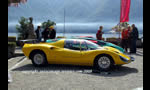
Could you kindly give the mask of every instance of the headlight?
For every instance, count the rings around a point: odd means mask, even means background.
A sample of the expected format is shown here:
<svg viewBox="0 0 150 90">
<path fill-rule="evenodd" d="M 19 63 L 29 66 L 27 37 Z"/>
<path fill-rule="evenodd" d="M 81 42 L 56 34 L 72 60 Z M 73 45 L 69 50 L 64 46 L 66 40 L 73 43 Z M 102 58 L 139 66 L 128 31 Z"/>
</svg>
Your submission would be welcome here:
<svg viewBox="0 0 150 90">
<path fill-rule="evenodd" d="M 128 62 L 128 59 L 124 57 L 120 56 L 120 59 L 125 62 Z"/>
</svg>

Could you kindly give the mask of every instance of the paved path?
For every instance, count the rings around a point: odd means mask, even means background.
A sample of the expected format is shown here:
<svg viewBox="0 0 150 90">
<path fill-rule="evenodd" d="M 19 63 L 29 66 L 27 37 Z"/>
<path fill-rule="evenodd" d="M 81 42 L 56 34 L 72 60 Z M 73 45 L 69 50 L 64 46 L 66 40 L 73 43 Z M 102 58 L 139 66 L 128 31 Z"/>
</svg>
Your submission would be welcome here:
<svg viewBox="0 0 150 90">
<path fill-rule="evenodd" d="M 137 60 L 129 64 L 124 65 L 120 67 L 117 67 L 110 71 L 110 73 L 105 72 L 99 73 L 92 73 L 92 67 L 86 67 L 67 65 L 49 65 L 46 67 L 41 67 L 41 68 L 33 66 L 30 60 L 29 60 L 23 56 L 19 56 L 12 58 L 8 61 L 8 68 L 12 76 L 13 82 L 9 84 L 8 85 L 8 90 L 143 90 L 143 49 L 138 49 L 136 54 L 132 54 L 133 57 Z"/>
</svg>

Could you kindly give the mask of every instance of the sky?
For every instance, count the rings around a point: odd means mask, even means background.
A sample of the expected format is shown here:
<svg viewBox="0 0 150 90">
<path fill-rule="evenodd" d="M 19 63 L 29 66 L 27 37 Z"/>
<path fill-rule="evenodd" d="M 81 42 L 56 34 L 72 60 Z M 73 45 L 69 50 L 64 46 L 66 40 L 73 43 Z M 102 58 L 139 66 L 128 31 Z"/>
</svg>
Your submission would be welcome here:
<svg viewBox="0 0 150 90">
<path fill-rule="evenodd" d="M 17 7 L 8 7 L 8 32 L 15 31 L 15 25 L 18 24 L 18 20 L 19 20 L 21 16 L 23 16 L 27 18 L 29 17 L 33 17 L 34 21 L 33 22 L 36 28 L 37 25 L 41 25 L 42 22 L 49 20 L 56 22 L 56 26 L 57 32 L 61 32 L 63 31 L 64 23 L 64 9 L 65 11 L 65 21 L 66 31 L 69 32 L 89 32 L 89 31 L 93 33 L 97 31 L 98 28 L 101 24 L 104 28 L 104 30 L 109 30 L 114 26 L 118 24 L 120 19 L 120 0 L 27 0 L 27 3 L 23 4 L 22 3 Z M 130 18 L 129 23 L 130 24 L 135 23 L 136 26 L 141 30 L 143 30 L 143 0 L 131 0 L 131 4 L 129 18 Z"/>
</svg>

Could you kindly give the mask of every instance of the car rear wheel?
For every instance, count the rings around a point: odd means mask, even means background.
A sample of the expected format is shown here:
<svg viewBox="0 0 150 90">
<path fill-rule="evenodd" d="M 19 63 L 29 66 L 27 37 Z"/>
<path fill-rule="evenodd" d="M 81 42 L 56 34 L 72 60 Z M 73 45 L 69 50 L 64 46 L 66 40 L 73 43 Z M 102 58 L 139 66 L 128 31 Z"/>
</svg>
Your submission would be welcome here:
<svg viewBox="0 0 150 90">
<path fill-rule="evenodd" d="M 111 56 L 107 55 L 101 55 L 97 57 L 95 61 L 95 65 L 96 69 L 100 70 L 101 71 L 106 71 L 110 70 L 113 65 L 113 58 L 112 60 Z"/>
<path fill-rule="evenodd" d="M 45 54 L 42 52 L 36 52 L 32 53 L 32 58 L 31 59 L 34 66 L 43 66 L 47 65 L 47 62 Z"/>
</svg>

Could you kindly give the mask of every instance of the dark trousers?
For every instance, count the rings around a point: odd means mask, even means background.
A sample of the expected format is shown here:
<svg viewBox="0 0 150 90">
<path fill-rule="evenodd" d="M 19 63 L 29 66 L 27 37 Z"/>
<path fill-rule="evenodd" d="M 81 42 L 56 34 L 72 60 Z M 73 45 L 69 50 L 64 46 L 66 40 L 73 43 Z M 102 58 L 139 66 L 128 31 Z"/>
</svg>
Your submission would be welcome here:
<svg viewBox="0 0 150 90">
<path fill-rule="evenodd" d="M 131 53 L 136 53 L 136 41 L 138 40 L 134 39 L 131 39 L 130 52 Z"/>
<path fill-rule="evenodd" d="M 128 42 L 129 44 L 128 39 L 122 39 L 121 44 L 121 46 L 124 50 L 125 48 L 126 53 L 128 50 L 128 45 L 129 47 Z"/>
</svg>

